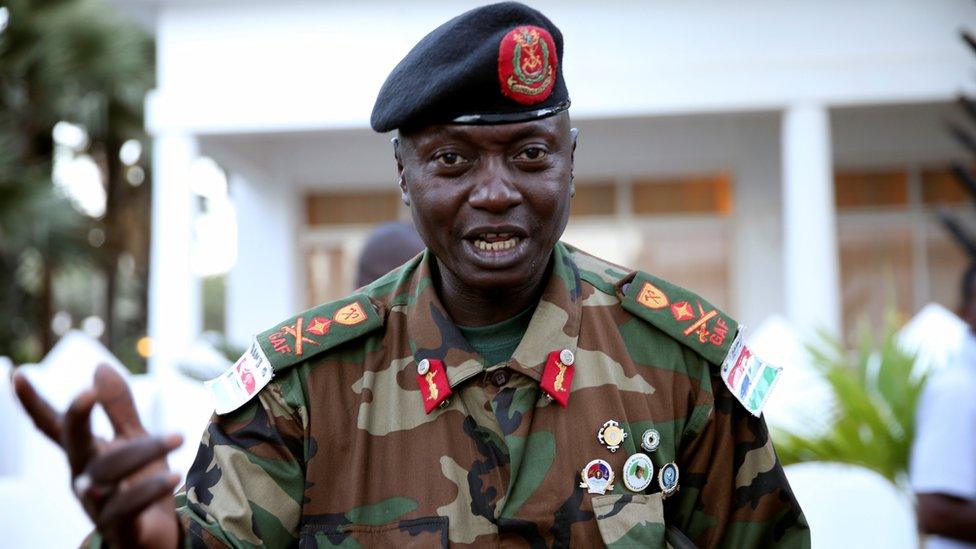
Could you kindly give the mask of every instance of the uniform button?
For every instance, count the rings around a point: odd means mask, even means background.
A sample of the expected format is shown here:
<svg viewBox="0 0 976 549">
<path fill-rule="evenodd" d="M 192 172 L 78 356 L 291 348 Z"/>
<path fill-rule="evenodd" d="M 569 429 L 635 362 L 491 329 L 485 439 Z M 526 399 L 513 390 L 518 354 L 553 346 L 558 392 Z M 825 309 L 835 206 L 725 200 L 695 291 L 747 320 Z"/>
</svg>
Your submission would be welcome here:
<svg viewBox="0 0 976 549">
<path fill-rule="evenodd" d="M 418 374 L 422 376 L 427 374 L 430 368 L 430 364 L 428 359 L 423 359 L 418 363 L 417 368 Z"/>
<path fill-rule="evenodd" d="M 506 370 L 497 370 L 491 374 L 491 381 L 496 387 L 500 387 L 505 385 L 508 381 L 510 376 Z"/>
<path fill-rule="evenodd" d="M 575 358 L 573 352 L 569 349 L 563 349 L 560 353 L 559 357 L 561 363 L 567 366 L 570 366 L 574 364 Z"/>
</svg>

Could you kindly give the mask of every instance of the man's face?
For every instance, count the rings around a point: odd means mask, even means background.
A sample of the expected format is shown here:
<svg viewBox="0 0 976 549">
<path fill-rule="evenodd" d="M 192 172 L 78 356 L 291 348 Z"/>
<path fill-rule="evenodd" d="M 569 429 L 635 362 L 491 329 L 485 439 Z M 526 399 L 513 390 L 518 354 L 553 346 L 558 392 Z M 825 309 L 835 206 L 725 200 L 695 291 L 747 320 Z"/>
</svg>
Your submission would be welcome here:
<svg viewBox="0 0 976 549">
<path fill-rule="evenodd" d="M 418 232 L 449 276 L 471 290 L 492 290 L 518 287 L 540 279 L 554 246 L 566 226 L 573 187 L 572 178 L 575 131 L 571 131 L 568 115 L 562 114 L 544 119 L 522 123 L 484 126 L 464 125 L 445 125 L 431 126 L 402 137 L 396 150 L 401 188 L 411 209 Z"/>
</svg>

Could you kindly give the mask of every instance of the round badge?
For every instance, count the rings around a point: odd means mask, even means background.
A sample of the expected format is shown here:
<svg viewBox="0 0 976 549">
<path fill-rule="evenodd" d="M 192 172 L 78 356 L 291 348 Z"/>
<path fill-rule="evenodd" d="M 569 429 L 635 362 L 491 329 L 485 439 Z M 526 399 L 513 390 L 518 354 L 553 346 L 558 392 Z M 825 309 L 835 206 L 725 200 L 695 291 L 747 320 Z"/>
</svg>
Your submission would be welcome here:
<svg viewBox="0 0 976 549">
<path fill-rule="evenodd" d="M 601 459 L 596 459 L 589 462 L 581 471 L 581 479 L 580 488 L 587 488 L 588 492 L 592 494 L 604 494 L 608 491 L 613 489 L 614 473 L 609 463 Z"/>
<path fill-rule="evenodd" d="M 642 436 L 641 447 L 649 452 L 654 452 L 659 447 L 660 441 L 660 433 L 655 429 L 652 428 L 645 431 Z"/>
<path fill-rule="evenodd" d="M 634 492 L 643 492 L 650 484 L 653 478 L 653 464 L 650 458 L 645 454 L 641 453 L 637 453 L 630 456 L 626 461 L 623 467 L 623 478 L 625 486 L 630 490 Z"/>
<path fill-rule="evenodd" d="M 673 462 L 664 465 L 659 471 L 658 476 L 658 483 L 664 495 L 667 496 L 675 492 L 678 487 L 679 473 L 677 465 Z"/>
<path fill-rule="evenodd" d="M 575 359 L 574 355 L 572 351 L 568 349 L 563 349 L 560 353 L 559 358 L 561 363 L 567 366 L 570 366 L 574 364 Z"/>
<path fill-rule="evenodd" d="M 422 376 L 428 373 L 430 367 L 430 363 L 428 359 L 422 359 L 417 366 L 418 374 Z"/>
<path fill-rule="evenodd" d="M 502 94 L 520 104 L 531 105 L 545 101 L 553 91 L 556 80 L 558 64 L 556 46 L 551 34 L 543 28 L 531 25 L 515 27 L 503 37 L 499 45 L 498 66 L 498 76 Z"/>
<path fill-rule="evenodd" d="M 627 436 L 626 432 L 620 427 L 618 422 L 614 420 L 607 420 L 598 433 L 598 440 L 608 448 L 611 452 L 615 452 L 623 441 Z"/>
</svg>

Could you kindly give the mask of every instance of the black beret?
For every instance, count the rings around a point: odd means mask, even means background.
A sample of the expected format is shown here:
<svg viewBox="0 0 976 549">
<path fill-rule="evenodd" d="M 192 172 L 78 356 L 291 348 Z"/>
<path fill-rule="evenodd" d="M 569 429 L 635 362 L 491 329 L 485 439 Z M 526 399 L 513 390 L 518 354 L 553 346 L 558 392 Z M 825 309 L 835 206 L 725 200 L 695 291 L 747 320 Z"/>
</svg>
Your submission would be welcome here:
<svg viewBox="0 0 976 549">
<path fill-rule="evenodd" d="M 540 12 L 517 2 L 505 2 L 472 9 L 443 24 L 422 39 L 393 70 L 381 88 L 371 115 L 371 126 L 377 133 L 397 129 L 408 130 L 438 123 L 491 124 L 518 122 L 551 116 L 569 107 L 568 91 L 562 74 L 563 40 L 560 30 Z"/>
</svg>

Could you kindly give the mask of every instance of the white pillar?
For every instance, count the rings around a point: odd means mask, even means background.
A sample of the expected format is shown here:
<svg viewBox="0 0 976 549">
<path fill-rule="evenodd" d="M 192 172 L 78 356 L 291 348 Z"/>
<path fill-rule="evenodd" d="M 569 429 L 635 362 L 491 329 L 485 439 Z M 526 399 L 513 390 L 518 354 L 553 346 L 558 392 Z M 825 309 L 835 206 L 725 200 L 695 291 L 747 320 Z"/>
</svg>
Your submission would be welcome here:
<svg viewBox="0 0 976 549">
<path fill-rule="evenodd" d="M 153 193 L 150 261 L 148 329 L 153 351 L 149 361 L 149 371 L 156 372 L 174 367 L 174 359 L 179 357 L 202 329 L 202 300 L 200 280 L 191 271 L 190 250 L 197 208 L 195 196 L 191 193 L 189 168 L 197 153 L 197 142 L 192 136 L 164 134 L 154 137 L 153 154 Z"/>
<path fill-rule="evenodd" d="M 787 109 L 783 115 L 781 136 L 782 142 L 784 244 L 784 284 L 787 316 L 806 337 L 820 327 L 835 335 L 840 335 L 841 325 L 839 275 L 829 118 L 828 110 L 823 105 L 796 105 Z"/>
<path fill-rule="evenodd" d="M 744 117 L 736 122 L 735 145 L 734 198 L 734 252 L 732 260 L 733 309 L 738 321 L 754 330 L 766 319 L 784 311 L 782 238 L 783 234 L 780 147 L 780 122 L 778 113 Z"/>
<path fill-rule="evenodd" d="M 238 223 L 237 248 L 237 262 L 227 275 L 225 311 L 226 331 L 230 341 L 240 346 L 247 344 L 256 333 L 267 329 L 304 309 L 302 301 L 304 279 L 303 258 L 299 235 L 304 219 L 303 194 L 289 183 L 254 174 L 232 171 L 229 175 L 230 194 L 236 211 Z"/>
</svg>

